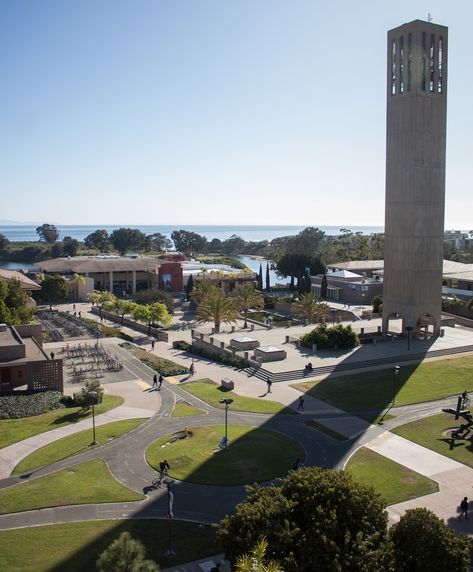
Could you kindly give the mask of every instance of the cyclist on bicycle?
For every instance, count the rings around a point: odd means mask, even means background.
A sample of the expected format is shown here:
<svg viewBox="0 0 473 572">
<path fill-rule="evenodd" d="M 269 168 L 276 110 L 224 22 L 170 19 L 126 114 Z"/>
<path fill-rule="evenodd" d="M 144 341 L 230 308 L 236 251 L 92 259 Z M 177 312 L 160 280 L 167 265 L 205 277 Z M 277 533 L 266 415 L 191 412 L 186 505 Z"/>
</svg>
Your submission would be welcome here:
<svg viewBox="0 0 473 572">
<path fill-rule="evenodd" d="M 163 477 L 164 475 L 168 473 L 170 466 L 166 459 L 165 461 L 160 462 L 159 466 L 160 470 L 160 476 Z"/>
</svg>

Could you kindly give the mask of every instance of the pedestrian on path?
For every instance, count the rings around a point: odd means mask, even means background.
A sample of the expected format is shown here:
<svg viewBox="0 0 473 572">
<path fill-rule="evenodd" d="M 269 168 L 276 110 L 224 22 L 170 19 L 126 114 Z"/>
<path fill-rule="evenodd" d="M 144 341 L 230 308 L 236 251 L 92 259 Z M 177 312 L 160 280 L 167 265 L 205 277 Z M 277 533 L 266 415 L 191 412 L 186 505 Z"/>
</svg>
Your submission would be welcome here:
<svg viewBox="0 0 473 572">
<path fill-rule="evenodd" d="M 156 387 L 157 387 L 158 381 L 157 375 L 155 374 L 154 373 L 153 380 L 153 388 Z"/>
<path fill-rule="evenodd" d="M 266 381 L 267 385 L 267 393 L 271 393 L 271 390 L 272 382 L 269 376 L 268 376 Z"/>
<path fill-rule="evenodd" d="M 189 368 L 189 372 L 190 376 L 193 376 L 195 374 L 195 370 L 194 363 L 192 362 Z"/>
<path fill-rule="evenodd" d="M 303 396 L 299 396 L 298 409 L 298 411 L 303 411 L 304 409 L 304 400 Z"/>
<path fill-rule="evenodd" d="M 468 514 L 469 505 L 468 501 L 468 497 L 464 497 L 460 504 L 460 507 L 461 511 L 459 516 L 459 520 L 461 520 L 463 515 L 465 515 L 465 519 L 467 520 L 469 519 Z"/>
<path fill-rule="evenodd" d="M 155 340 L 153 339 L 151 343 L 151 351 L 154 351 L 155 347 Z"/>
<path fill-rule="evenodd" d="M 159 379 L 159 386 L 158 388 L 160 391 L 164 378 L 162 374 L 160 374 Z"/>
</svg>

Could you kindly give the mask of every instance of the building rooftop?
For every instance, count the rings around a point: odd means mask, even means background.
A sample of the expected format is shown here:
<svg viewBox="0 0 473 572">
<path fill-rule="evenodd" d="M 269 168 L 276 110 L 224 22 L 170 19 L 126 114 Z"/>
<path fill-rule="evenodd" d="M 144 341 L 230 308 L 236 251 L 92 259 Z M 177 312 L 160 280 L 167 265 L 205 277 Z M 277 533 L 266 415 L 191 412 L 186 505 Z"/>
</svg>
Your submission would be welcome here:
<svg viewBox="0 0 473 572">
<path fill-rule="evenodd" d="M 58 258 L 42 261 L 34 265 L 45 272 L 76 273 L 82 274 L 87 272 L 91 273 L 117 271 L 134 271 L 157 272 L 161 264 L 161 260 L 150 257 L 125 257 L 100 255 L 98 256 L 85 256 Z"/>
<path fill-rule="evenodd" d="M 330 268 L 334 268 L 342 270 L 351 270 L 349 271 L 358 270 L 371 270 L 371 271 L 384 269 L 384 260 L 363 260 L 359 261 L 352 261 L 335 263 L 327 265 Z M 469 272 L 473 271 L 473 264 L 466 264 L 449 260 L 443 260 L 443 275 L 449 274 Z M 333 272 L 331 276 L 336 275 Z"/>
<path fill-rule="evenodd" d="M 24 275 L 22 272 L 14 271 L 0 268 L 0 281 L 12 281 L 16 280 L 20 282 L 21 289 L 31 291 L 36 291 L 41 290 L 41 286 L 38 283 Z"/>
</svg>

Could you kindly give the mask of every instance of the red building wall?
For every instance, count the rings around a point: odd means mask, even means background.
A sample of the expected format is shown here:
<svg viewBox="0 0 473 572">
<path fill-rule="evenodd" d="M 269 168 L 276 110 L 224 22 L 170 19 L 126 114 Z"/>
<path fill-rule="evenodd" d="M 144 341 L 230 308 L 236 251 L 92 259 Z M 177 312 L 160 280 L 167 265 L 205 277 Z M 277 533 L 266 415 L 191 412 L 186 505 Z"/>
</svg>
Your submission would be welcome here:
<svg viewBox="0 0 473 572">
<path fill-rule="evenodd" d="M 164 262 L 159 268 L 158 276 L 159 286 L 160 289 L 175 292 L 182 292 L 184 287 L 183 284 L 183 273 L 181 265 L 179 262 Z"/>
</svg>

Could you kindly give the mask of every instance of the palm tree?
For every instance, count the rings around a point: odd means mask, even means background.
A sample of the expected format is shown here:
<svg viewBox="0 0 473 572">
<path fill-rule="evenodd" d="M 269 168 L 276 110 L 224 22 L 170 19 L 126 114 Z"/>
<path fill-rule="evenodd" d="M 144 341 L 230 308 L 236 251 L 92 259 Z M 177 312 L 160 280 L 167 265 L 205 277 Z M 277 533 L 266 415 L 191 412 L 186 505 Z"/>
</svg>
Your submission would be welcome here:
<svg viewBox="0 0 473 572">
<path fill-rule="evenodd" d="M 219 332 L 221 323 L 235 323 L 239 317 L 239 313 L 234 299 L 226 298 L 222 291 L 216 287 L 213 291 L 209 292 L 207 296 L 201 300 L 197 309 L 197 321 L 201 323 L 213 320 L 215 328 L 215 332 Z"/>
<path fill-rule="evenodd" d="M 294 303 L 295 314 L 302 317 L 310 324 L 315 320 L 329 315 L 330 311 L 329 306 L 325 303 L 319 302 L 315 296 L 311 293 L 304 293 L 297 302 Z"/>
<path fill-rule="evenodd" d="M 195 301 L 198 305 L 199 304 L 215 291 L 219 290 L 214 281 L 209 278 L 205 278 L 194 282 L 194 286 L 193 290 L 190 295 L 191 299 Z"/>
<path fill-rule="evenodd" d="M 275 561 L 270 561 L 265 564 L 265 557 L 268 546 L 268 540 L 263 536 L 252 550 L 250 554 L 243 555 L 238 558 L 236 564 L 236 572 L 282 572 L 280 565 Z"/>
<path fill-rule="evenodd" d="M 253 284 L 241 284 L 232 294 L 235 299 L 238 310 L 243 313 L 244 319 L 244 328 L 247 328 L 247 321 L 248 311 L 251 309 L 261 310 L 264 306 L 264 296 L 254 288 Z"/>
</svg>

